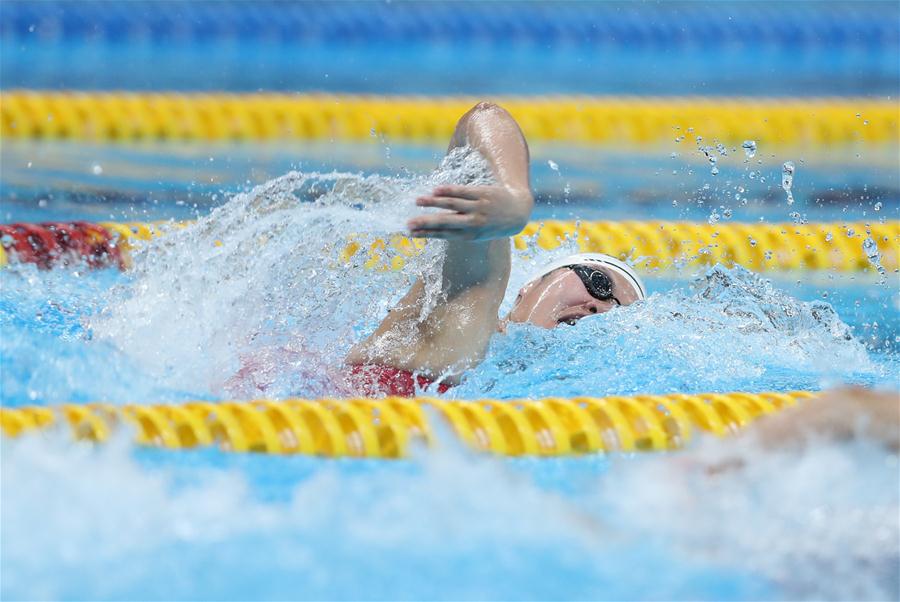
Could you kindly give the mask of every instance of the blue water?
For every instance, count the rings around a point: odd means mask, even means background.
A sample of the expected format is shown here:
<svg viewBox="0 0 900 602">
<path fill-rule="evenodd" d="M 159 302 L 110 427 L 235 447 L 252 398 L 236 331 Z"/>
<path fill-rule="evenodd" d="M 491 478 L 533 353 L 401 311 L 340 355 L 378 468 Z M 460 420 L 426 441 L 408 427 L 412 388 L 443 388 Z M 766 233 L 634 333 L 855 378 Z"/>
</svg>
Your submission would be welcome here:
<svg viewBox="0 0 900 602">
<path fill-rule="evenodd" d="M 210 449 L 179 452 L 134 448 L 126 431 L 98 448 L 71 442 L 64 432 L 0 441 L 0 599 L 420 599 L 890 600 L 900 593 L 900 466 L 896 455 L 865 442 L 813 442 L 801 450 L 770 450 L 752 439 L 700 440 L 681 453 L 546 459 L 502 459 L 471 455 L 441 430 L 437 447 L 395 462 L 229 454 Z M 260 396 L 231 377 L 251 360 L 268 397 L 332 395 L 344 352 L 377 323 L 417 270 L 433 268 L 434 247 L 399 273 L 366 272 L 357 258 L 344 268 L 335 242 L 353 233 L 364 242 L 394 230 L 409 217 L 411 196 L 445 152 L 437 146 L 333 143 L 104 145 L 4 140 L 0 148 L 0 221 L 200 219 L 201 226 L 175 233 L 137 257 L 134 271 L 68 269 L 45 273 L 27 265 L 0 271 L 0 406 L 105 401 L 119 404 Z M 481 3 L 459 3 L 48 2 L 0 1 L 0 88 L 451 94 L 570 94 L 895 97 L 899 94 L 897 2 Z M 900 391 L 900 299 L 895 275 L 820 273 L 757 276 L 744 270 L 701 269 L 647 275 L 651 295 L 645 303 L 548 332 L 521 326 L 494 338 L 486 360 L 447 396 L 457 398 L 693 391 L 820 389 L 847 382 Z M 716 176 L 695 146 L 673 141 L 655 148 L 532 146 L 535 219 L 682 219 L 725 222 L 880 221 L 900 218 L 897 147 L 763 148 L 748 162 L 738 148 L 719 158 Z M 516 252 L 506 308 L 534 265 L 551 255 Z M 796 164 L 792 205 L 781 188 L 781 164 Z M 286 188 L 269 182 L 292 169 L 302 172 Z"/>
<path fill-rule="evenodd" d="M 351 3 L 217 2 L 214 9 L 206 2 L 172 3 L 165 12 L 146 2 L 34 2 L 7 0 L 0 35 L 0 62 L 4 87 L 158 90 L 266 90 L 433 94 L 547 94 L 552 93 L 723 95 L 897 95 L 898 9 L 894 2 L 686 2 L 612 4 L 543 2 L 471 4 L 462 9 L 454 3 Z"/>
<path fill-rule="evenodd" d="M 714 210 L 721 218 L 728 208 L 734 221 L 873 221 L 900 218 L 900 184 L 896 168 L 897 146 L 854 148 L 789 149 L 760 146 L 757 156 L 749 162 L 739 147 L 718 158 L 719 175 L 713 176 L 702 152 L 690 141 L 676 142 L 674 138 L 665 145 L 645 149 L 587 147 L 545 144 L 532 145 L 532 185 L 536 195 L 535 219 L 657 219 L 707 221 Z M 96 221 L 125 220 L 188 219 L 207 214 L 235 194 L 293 169 L 326 172 L 334 170 L 393 176 L 431 171 L 445 153 L 443 146 L 372 143 L 169 144 L 101 145 L 73 142 L 5 141 L 1 148 L 0 217 L 4 222 L 88 219 Z M 794 205 L 789 205 L 781 185 L 781 169 L 784 161 L 795 162 Z"/>
<path fill-rule="evenodd" d="M 60 434 L 0 441 L 2 592 L 3 598 L 118 599 L 196 598 L 401 599 L 623 599 L 887 598 L 897 587 L 897 457 L 864 444 L 817 444 L 798 456 L 710 440 L 684 454 L 533 460 L 474 459 L 444 434 L 440 448 L 397 463 L 231 455 L 211 450 L 177 453 L 133 449 L 127 436 L 96 449 L 73 444 Z M 428 269 L 430 251 L 397 274 L 338 267 L 339 246 L 326 244 L 355 232 L 365 240 L 395 229 L 412 209 L 411 194 L 430 183 L 386 168 L 380 176 L 294 174 L 233 198 L 229 188 L 251 154 L 224 148 L 208 159 L 235 158 L 221 170 L 231 181 L 198 185 L 196 208 L 172 174 L 203 156 L 194 149 L 168 153 L 168 161 L 146 161 L 147 151 L 3 146 L 16 167 L 5 161 L 3 211 L 9 220 L 81 217 L 201 217 L 200 225 L 168 235 L 139 255 L 134 271 L 38 270 L 30 265 L 0 271 L 0 402 L 7 406 L 105 400 L 114 403 L 219 399 L 245 395 L 229 379 L 251 356 L 274 370 L 266 396 L 333 394 L 333 375 L 349 345 L 371 330 L 417 269 Z M 551 331 L 519 326 L 494 339 L 486 360 L 449 394 L 451 398 L 701 391 L 817 389 L 848 381 L 897 391 L 898 292 L 869 274 L 807 274 L 764 280 L 744 270 L 704 269 L 650 276 L 647 302 Z M 589 191 L 565 203 L 570 161 L 560 158 L 556 170 L 536 159 L 535 180 L 546 192 L 543 215 L 659 216 L 661 205 L 604 204 Z M 798 169 L 798 206 L 834 218 L 896 217 L 896 203 L 859 198 L 842 213 L 816 204 L 800 192 L 830 182 L 852 195 L 854 178 L 894 180 L 887 169 L 837 175 L 813 164 Z M 653 184 L 690 209 L 669 206 L 674 217 L 704 216 L 709 208 L 689 191 L 708 183 L 718 206 L 731 202 L 736 188 L 750 182 L 747 166 L 737 159 L 727 185 L 702 170 L 690 187 Z M 733 203 L 734 219 L 777 218 L 790 211 L 780 196 L 766 202 L 758 190 L 746 205 Z M 634 180 L 613 169 L 593 173 L 594 180 L 627 190 L 633 181 L 657 179 L 654 162 L 627 158 Z M 535 263 L 551 258 L 528 251 L 516 254 L 507 306 Z M 710 480 L 703 467 L 735 453 L 749 463 L 745 470 Z M 420 167 L 432 161 L 435 150 L 396 148 L 393 160 Z M 387 153 L 377 146 L 344 155 L 353 172 Z M 110 199 L 92 188 L 84 157 L 102 164 Z M 591 177 L 591 164 L 571 160 L 572 170 Z M 38 192 L 42 186 L 70 193 L 59 200 Z M 777 174 L 777 159 L 763 167 Z"/>
</svg>

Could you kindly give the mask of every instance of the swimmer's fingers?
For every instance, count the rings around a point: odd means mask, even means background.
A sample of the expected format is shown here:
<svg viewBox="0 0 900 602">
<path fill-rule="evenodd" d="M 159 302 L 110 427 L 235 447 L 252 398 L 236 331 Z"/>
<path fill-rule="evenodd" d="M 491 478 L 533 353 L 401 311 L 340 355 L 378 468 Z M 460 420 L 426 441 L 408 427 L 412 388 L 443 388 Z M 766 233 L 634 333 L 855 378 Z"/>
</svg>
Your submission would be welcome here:
<svg viewBox="0 0 900 602">
<path fill-rule="evenodd" d="M 453 185 L 442 185 L 436 187 L 432 193 L 433 196 L 442 197 L 454 197 L 460 199 L 477 200 L 488 197 L 500 187 L 494 186 L 475 186 Z"/>
<path fill-rule="evenodd" d="M 408 221 L 407 226 L 412 236 L 424 238 L 462 238 L 473 226 L 472 216 L 458 213 L 440 213 L 417 217 Z"/>
<path fill-rule="evenodd" d="M 437 207 L 461 213 L 469 213 L 477 209 L 478 202 L 474 200 L 469 200 L 456 197 L 438 196 L 424 196 L 417 198 L 416 202 L 417 206 L 424 207 Z"/>
</svg>

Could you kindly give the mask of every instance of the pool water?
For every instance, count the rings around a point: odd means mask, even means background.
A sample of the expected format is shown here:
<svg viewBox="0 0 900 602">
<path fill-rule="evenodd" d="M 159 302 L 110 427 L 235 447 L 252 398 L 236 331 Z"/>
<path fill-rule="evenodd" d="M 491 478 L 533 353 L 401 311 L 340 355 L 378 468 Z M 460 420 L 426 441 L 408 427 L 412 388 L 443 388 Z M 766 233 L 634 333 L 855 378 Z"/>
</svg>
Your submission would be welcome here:
<svg viewBox="0 0 900 602">
<path fill-rule="evenodd" d="M 95 450 L 62 437 L 2 439 L 2 594 L 9 598 L 189 598 L 410 599 L 685 598 L 700 599 L 888 598 L 897 587 L 897 457 L 863 444 L 815 444 L 799 455 L 766 451 L 753 442 L 705 441 L 685 453 L 529 460 L 474 457 L 444 433 L 439 447 L 403 461 L 357 461 L 134 449 L 126 435 Z M 441 245 L 431 243 L 399 272 L 365 270 L 363 255 L 340 259 L 348 239 L 365 244 L 393 231 L 415 211 L 411 198 L 440 181 L 484 177 L 483 167 L 461 159 L 430 173 L 440 151 L 416 147 L 348 146 L 336 151 L 338 172 L 328 168 L 325 151 L 277 152 L 287 176 L 251 169 L 261 159 L 246 148 L 185 148 L 179 155 L 142 147 L 108 150 L 65 144 L 34 147 L 4 144 L 3 220 L 196 218 L 196 225 L 167 234 L 136 254 L 132 271 L 69 269 L 44 271 L 22 264 L 0 272 L 0 401 L 7 406 L 98 401 L 117 403 L 340 394 L 341 360 L 351 344 L 368 333 L 418 272 L 434 273 Z M 818 389 L 849 381 L 897 391 L 900 298 L 893 276 L 881 283 L 877 273 L 755 274 L 739 268 L 706 267 L 647 274 L 651 296 L 641 304 L 550 331 L 518 325 L 494 339 L 485 361 L 448 394 L 450 398 L 498 398 L 707 391 Z M 780 185 L 780 156 L 749 165 L 738 152 L 724 159 L 718 177 L 688 156 L 581 155 L 548 148 L 536 152 L 537 217 L 710 219 L 792 221 L 792 212 L 836 221 L 896 219 L 895 176 L 878 154 L 837 176 L 825 157 L 798 166 L 795 205 L 788 205 Z M 534 266 L 573 249 L 571 241 L 552 253 L 531 247 L 516 252 L 504 312 Z M 751 460 L 744 469 L 710 478 L 702 467 L 735 456 Z M 831 188 L 854 199 L 837 212 L 814 191 Z M 658 194 L 673 195 L 662 217 L 659 202 L 634 202 Z M 399 167 L 372 168 L 389 154 Z M 750 171 L 769 173 L 764 185 Z"/>
<path fill-rule="evenodd" d="M 866 442 L 809 441 L 804 447 L 775 451 L 752 437 L 700 438 L 680 452 L 507 459 L 471 453 L 433 417 L 438 444 L 393 461 L 225 453 L 216 449 L 169 451 L 135 446 L 124 429 L 103 445 L 78 444 L 59 431 L 0 440 L 0 599 L 230 600 L 283 599 L 897 600 L 900 596 L 900 469 L 898 456 Z M 410 199 L 440 181 L 478 180 L 485 170 L 459 156 L 432 173 L 446 151 L 442 145 L 398 144 L 374 134 L 367 144 L 331 141 L 157 142 L 96 144 L 69 140 L 14 140 L 16 118 L 5 112 L 0 157 L 0 222 L 193 220 L 136 252 L 129 272 L 15 265 L 0 271 L 0 405 L 10 407 L 104 400 L 113 404 L 342 395 L 342 359 L 351 345 L 370 332 L 419 272 L 433 277 L 440 266 L 441 244 L 429 244 L 398 271 L 367 270 L 365 253 L 345 257 L 348 240 L 365 246 L 398 230 L 415 211 Z M 0 93 L 79 91 L 435 95 L 493 97 L 673 98 L 718 104 L 733 140 L 743 141 L 731 104 L 808 103 L 810 115 L 837 98 L 843 106 L 895 100 L 900 89 L 898 2 L 486 2 L 169 2 L 1 0 L 0 5 Z M 651 294 L 645 302 L 548 332 L 518 325 L 493 338 L 485 361 L 446 395 L 452 399 L 825 388 L 849 382 L 900 393 L 900 292 L 896 271 L 880 274 L 875 264 L 860 272 L 756 273 L 718 266 L 645 273 Z M 653 146 L 612 140 L 600 146 L 532 144 L 534 220 L 687 220 L 709 224 L 830 222 L 835 235 L 862 246 L 864 225 L 900 219 L 899 145 L 860 108 L 837 129 L 772 132 L 766 139 L 820 141 L 716 148 L 709 131 L 672 131 L 671 141 Z M 575 249 L 572 240 L 558 251 L 516 250 L 504 312 L 535 265 Z M 782 184 L 786 161 L 795 166 L 789 191 Z M 113 130 L 127 132 L 131 116 L 121 113 Z"/>
<path fill-rule="evenodd" d="M 863 443 L 818 443 L 799 453 L 773 452 L 751 441 L 704 441 L 687 453 L 538 460 L 474 457 L 445 433 L 438 448 L 402 461 L 338 461 L 313 458 L 234 455 L 208 450 L 175 453 L 131 448 L 126 435 L 98 449 L 71 443 L 60 435 L 2 440 L 2 591 L 4 598 L 367 598 L 655 599 L 888 598 L 898 589 L 897 457 Z M 463 157 L 430 174 L 425 168 L 371 175 L 294 165 L 298 169 L 237 193 L 198 185 L 196 208 L 171 179 L 147 186 L 139 217 L 200 218 L 192 227 L 172 231 L 137 253 L 131 272 L 74 268 L 46 272 L 24 264 L 1 271 L 0 401 L 7 406 L 105 400 L 114 403 L 236 398 L 337 395 L 342 358 L 351 344 L 373 328 L 417 273 L 437 270 L 440 244 L 430 244 L 399 272 L 365 270 L 363 256 L 341 259 L 349 237 L 365 244 L 396 230 L 415 210 L 410 199 L 437 182 L 485 177 L 482 167 Z M 897 391 L 899 326 L 896 275 L 881 283 L 877 273 L 759 276 L 740 268 L 716 267 L 650 274 L 648 301 L 550 331 L 519 325 L 493 340 L 486 360 L 449 393 L 450 398 L 495 398 L 707 391 L 818 389 L 847 381 Z M 781 195 L 768 200 L 759 191 L 733 194 L 752 177 L 738 154 L 731 175 L 698 170 L 684 186 L 654 185 L 681 203 L 670 209 L 683 219 L 709 215 L 710 202 L 694 195 L 705 186 L 716 207 L 731 207 L 733 220 L 783 219 L 797 208 L 841 219 L 895 219 L 896 202 L 859 197 L 845 215 L 801 195 L 791 208 Z M 116 215 L 83 173 L 57 169 L 47 180 L 27 174 L 33 163 L 3 195 L 4 221 Z M 543 215 L 580 214 L 591 193 L 567 199 L 567 160 L 535 160 L 537 184 L 549 194 Z M 159 168 L 142 150 L 119 165 L 98 157 L 124 202 Z M 573 249 L 571 241 L 553 253 L 532 247 L 516 253 L 504 311 L 534 266 Z M 615 169 L 606 181 L 623 191 L 659 176 L 632 158 L 633 180 Z M 846 173 L 835 185 L 849 194 L 868 177 L 896 186 L 890 169 Z M 710 478 L 704 467 L 734 457 L 754 460 L 744 468 Z M 82 179 L 81 195 L 34 206 L 50 190 L 78 190 L 69 177 Z M 810 186 L 831 186 L 829 169 L 809 167 Z M 72 148 L 59 147 L 39 169 L 73 160 Z M 435 151 L 396 151 L 420 156 L 423 165 Z M 607 217 L 595 204 L 582 217 Z M 778 157 L 763 168 L 780 174 Z M 603 180 L 588 164 L 581 173 Z M 660 217 L 650 206 L 635 213 Z"/>
</svg>

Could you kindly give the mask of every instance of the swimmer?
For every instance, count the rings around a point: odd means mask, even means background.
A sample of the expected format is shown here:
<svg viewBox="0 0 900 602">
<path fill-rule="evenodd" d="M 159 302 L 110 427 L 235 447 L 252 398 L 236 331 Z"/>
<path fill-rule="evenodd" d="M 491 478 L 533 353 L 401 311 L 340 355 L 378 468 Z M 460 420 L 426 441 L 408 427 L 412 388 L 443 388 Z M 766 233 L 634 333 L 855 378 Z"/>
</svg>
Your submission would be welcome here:
<svg viewBox="0 0 900 602">
<path fill-rule="evenodd" d="M 629 305 L 646 297 L 645 286 L 631 267 L 614 258 L 603 254 L 577 254 L 541 268 L 520 291 L 509 315 L 502 319 L 497 315 L 509 280 L 511 261 L 511 237 L 519 233 L 528 223 L 534 203 L 529 181 L 529 148 L 520 127 L 506 110 L 492 103 L 479 103 L 460 118 L 448 149 L 468 146 L 479 152 L 490 166 L 497 184 L 480 186 L 448 185 L 436 187 L 431 194 L 417 198 L 417 206 L 445 210 L 414 217 L 407 225 L 411 237 L 447 240 L 437 305 L 426 309 L 425 283 L 420 277 L 376 329 L 374 333 L 351 350 L 345 362 L 351 367 L 350 382 L 365 394 L 411 396 L 439 381 L 429 392 L 441 393 L 458 381 L 461 374 L 482 361 L 492 334 L 504 331 L 508 322 L 529 323 L 549 329 Z"/>
</svg>

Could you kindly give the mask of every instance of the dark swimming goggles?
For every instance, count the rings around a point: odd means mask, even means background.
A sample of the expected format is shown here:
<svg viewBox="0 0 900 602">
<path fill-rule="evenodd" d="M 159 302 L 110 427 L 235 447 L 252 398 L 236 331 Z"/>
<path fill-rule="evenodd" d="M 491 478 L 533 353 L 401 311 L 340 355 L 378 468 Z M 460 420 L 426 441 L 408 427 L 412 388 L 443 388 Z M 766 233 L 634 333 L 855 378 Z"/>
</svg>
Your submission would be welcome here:
<svg viewBox="0 0 900 602">
<path fill-rule="evenodd" d="M 621 306 L 620 301 L 614 296 L 613 289 L 613 284 L 608 275 L 597 269 L 588 266 L 580 265 L 575 265 L 563 266 L 572 270 L 580 279 L 591 296 L 601 301 L 615 301 L 616 304 Z"/>
</svg>

